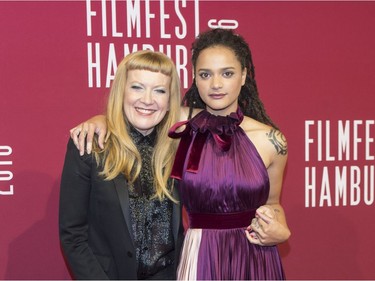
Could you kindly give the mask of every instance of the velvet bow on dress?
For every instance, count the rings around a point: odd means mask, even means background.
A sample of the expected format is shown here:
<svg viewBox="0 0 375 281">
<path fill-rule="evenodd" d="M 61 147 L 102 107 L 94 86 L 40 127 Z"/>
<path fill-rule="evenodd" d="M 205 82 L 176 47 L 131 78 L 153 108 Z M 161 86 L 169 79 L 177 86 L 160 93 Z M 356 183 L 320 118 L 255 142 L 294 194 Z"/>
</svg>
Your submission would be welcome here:
<svg viewBox="0 0 375 281">
<path fill-rule="evenodd" d="M 237 112 L 226 116 L 220 116 L 214 115 L 204 110 L 198 113 L 195 117 L 190 120 L 182 121 L 175 124 L 169 131 L 169 137 L 174 138 L 181 138 L 179 146 L 177 150 L 171 177 L 181 179 L 184 167 L 185 160 L 187 159 L 186 171 L 196 173 L 198 169 L 202 150 L 205 143 L 208 137 L 212 136 L 217 145 L 221 150 L 226 151 L 230 149 L 232 142 L 232 137 L 235 131 L 243 119 L 243 114 L 239 108 L 238 108 Z M 186 126 L 184 130 L 177 132 L 182 126 Z"/>
</svg>

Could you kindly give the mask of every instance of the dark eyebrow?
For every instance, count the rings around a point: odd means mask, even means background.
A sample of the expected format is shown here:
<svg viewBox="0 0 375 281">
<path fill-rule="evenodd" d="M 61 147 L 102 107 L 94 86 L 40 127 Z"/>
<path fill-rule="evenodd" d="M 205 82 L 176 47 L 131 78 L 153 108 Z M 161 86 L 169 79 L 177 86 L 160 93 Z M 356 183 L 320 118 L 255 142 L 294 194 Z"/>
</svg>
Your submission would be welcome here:
<svg viewBox="0 0 375 281">
<path fill-rule="evenodd" d="M 236 68 L 234 67 L 226 67 L 219 69 L 222 71 L 230 70 L 234 70 Z M 212 71 L 212 70 L 204 68 L 200 68 L 202 69 L 198 69 L 197 71 Z"/>
</svg>

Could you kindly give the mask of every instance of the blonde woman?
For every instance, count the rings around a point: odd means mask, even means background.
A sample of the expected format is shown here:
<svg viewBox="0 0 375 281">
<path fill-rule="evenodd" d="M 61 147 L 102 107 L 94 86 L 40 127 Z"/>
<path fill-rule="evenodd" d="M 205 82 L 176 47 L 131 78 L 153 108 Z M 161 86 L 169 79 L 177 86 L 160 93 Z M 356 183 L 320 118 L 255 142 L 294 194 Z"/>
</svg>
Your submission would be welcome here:
<svg viewBox="0 0 375 281">
<path fill-rule="evenodd" d="M 60 237 L 64 254 L 74 279 L 174 279 L 182 240 L 181 208 L 176 188 L 173 187 L 173 181 L 169 178 L 177 146 L 176 141 L 168 138 L 168 129 L 179 119 L 180 95 L 179 78 L 172 61 L 162 53 L 147 51 L 139 51 L 125 57 L 118 67 L 109 95 L 106 116 L 106 125 L 108 129 L 105 145 L 101 148 L 94 142 L 93 153 L 81 155 L 71 139 L 68 144 L 61 182 L 59 219 Z"/>
</svg>

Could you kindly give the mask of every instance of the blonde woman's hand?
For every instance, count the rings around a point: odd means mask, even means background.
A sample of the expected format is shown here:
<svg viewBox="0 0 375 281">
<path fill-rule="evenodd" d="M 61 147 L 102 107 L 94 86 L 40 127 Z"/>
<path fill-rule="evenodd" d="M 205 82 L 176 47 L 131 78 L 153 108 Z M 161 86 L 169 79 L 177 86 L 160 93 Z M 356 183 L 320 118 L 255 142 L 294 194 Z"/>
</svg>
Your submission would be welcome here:
<svg viewBox="0 0 375 281">
<path fill-rule="evenodd" d="M 92 144 L 94 135 L 97 134 L 98 136 L 98 143 L 100 148 L 104 148 L 104 141 L 107 129 L 106 124 L 106 119 L 104 115 L 97 115 L 71 129 L 70 131 L 70 135 L 74 142 L 74 143 L 79 150 L 81 157 L 85 151 L 86 146 L 86 151 L 89 155 L 92 150 Z"/>
</svg>

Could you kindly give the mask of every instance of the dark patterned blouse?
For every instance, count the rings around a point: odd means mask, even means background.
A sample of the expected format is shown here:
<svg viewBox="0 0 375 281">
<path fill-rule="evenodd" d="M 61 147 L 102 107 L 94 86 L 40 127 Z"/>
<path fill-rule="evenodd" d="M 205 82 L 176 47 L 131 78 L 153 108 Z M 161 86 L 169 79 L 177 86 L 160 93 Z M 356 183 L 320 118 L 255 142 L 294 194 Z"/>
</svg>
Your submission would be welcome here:
<svg viewBox="0 0 375 281">
<path fill-rule="evenodd" d="M 172 218 L 173 202 L 168 199 L 161 201 L 156 198 L 151 198 L 154 193 L 153 180 L 151 161 L 156 139 L 156 130 L 145 137 L 132 126 L 129 131 L 132 138 L 141 155 L 142 163 L 142 168 L 139 176 L 129 191 L 131 220 L 131 224 L 136 251 L 136 258 L 138 262 L 138 279 L 151 279 L 158 276 L 163 277 L 157 279 L 168 279 L 169 275 L 173 275 L 174 245 L 174 240 L 172 230 Z"/>
</svg>

